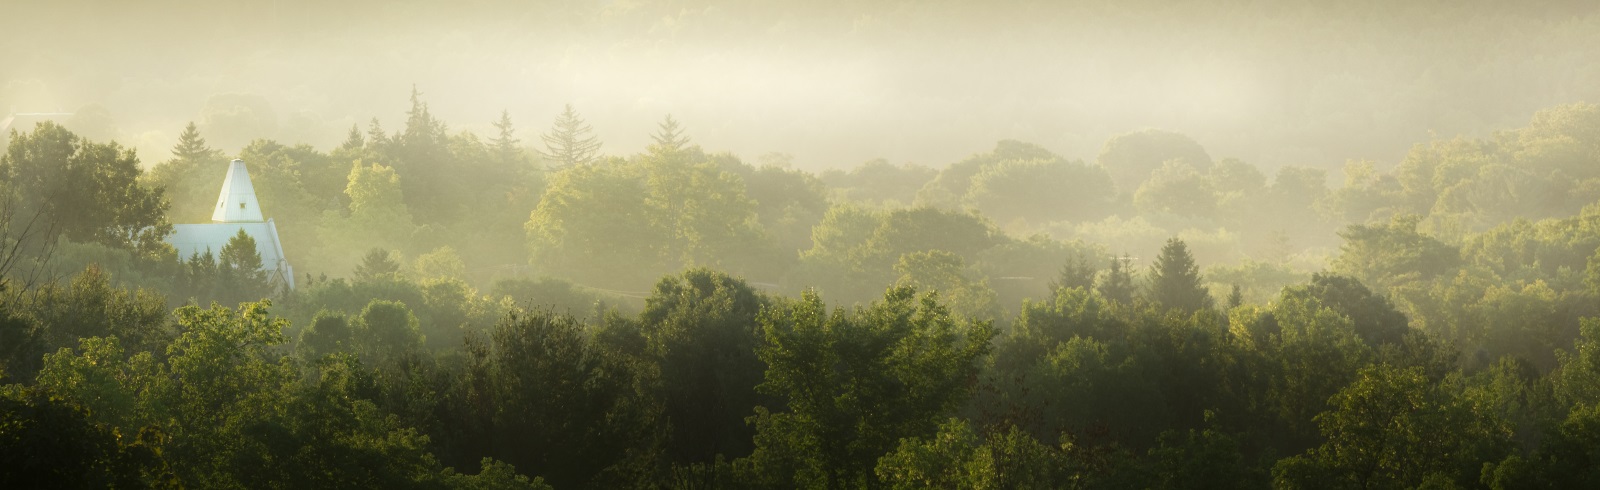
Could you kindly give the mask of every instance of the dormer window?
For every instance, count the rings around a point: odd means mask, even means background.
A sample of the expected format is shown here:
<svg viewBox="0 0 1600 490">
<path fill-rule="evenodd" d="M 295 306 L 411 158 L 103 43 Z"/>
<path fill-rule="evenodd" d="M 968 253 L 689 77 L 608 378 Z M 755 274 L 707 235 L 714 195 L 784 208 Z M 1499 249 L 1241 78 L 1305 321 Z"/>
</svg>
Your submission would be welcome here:
<svg viewBox="0 0 1600 490">
<path fill-rule="evenodd" d="M 245 209 L 246 208 L 246 204 L 243 202 L 241 202 L 239 206 L 241 210 Z"/>
</svg>

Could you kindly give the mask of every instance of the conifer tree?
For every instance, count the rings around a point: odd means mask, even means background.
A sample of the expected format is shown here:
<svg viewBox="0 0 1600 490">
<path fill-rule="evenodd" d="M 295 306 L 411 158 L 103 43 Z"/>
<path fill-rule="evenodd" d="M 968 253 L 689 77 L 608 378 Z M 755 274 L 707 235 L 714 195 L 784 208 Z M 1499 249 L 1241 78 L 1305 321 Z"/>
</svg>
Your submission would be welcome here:
<svg viewBox="0 0 1600 490">
<path fill-rule="evenodd" d="M 345 141 L 340 145 L 339 150 L 354 151 L 358 151 L 365 147 L 365 139 L 357 124 L 352 124 Z"/>
<path fill-rule="evenodd" d="M 503 110 L 500 119 L 493 124 L 499 133 L 492 141 L 493 151 L 501 163 L 512 163 L 520 160 L 522 153 L 518 145 L 521 140 L 515 137 L 515 130 L 508 111 Z"/>
<path fill-rule="evenodd" d="M 398 278 L 400 273 L 400 262 L 394 259 L 390 252 L 381 248 L 372 248 L 367 252 L 362 261 L 353 271 L 353 275 L 357 281 L 370 281 L 382 279 L 391 279 Z"/>
<path fill-rule="evenodd" d="M 591 163 L 602 144 L 592 133 L 592 129 L 568 103 L 562 113 L 558 115 L 550 132 L 540 136 L 546 147 L 544 155 L 556 168 L 565 168 Z"/>
<path fill-rule="evenodd" d="M 1069 259 L 1058 272 L 1058 277 L 1049 285 L 1052 292 L 1066 288 L 1080 288 L 1086 291 L 1093 287 L 1096 272 L 1085 257 L 1078 257 L 1074 259 Z"/>
<path fill-rule="evenodd" d="M 658 132 L 651 136 L 655 142 L 653 149 L 659 152 L 668 153 L 680 151 L 689 144 L 689 139 L 683 135 L 683 128 L 669 113 L 660 124 Z"/>
<path fill-rule="evenodd" d="M 385 132 L 382 128 L 379 120 L 375 117 L 370 120 L 365 143 L 371 148 L 375 150 L 380 149 L 388 142 L 388 138 Z"/>
<path fill-rule="evenodd" d="M 207 145 L 206 141 L 200 134 L 195 123 L 190 121 L 180 135 L 179 142 L 173 147 L 172 152 L 176 159 L 191 162 L 199 162 L 222 157 L 219 151 L 211 148 Z"/>
<path fill-rule="evenodd" d="M 1132 272 L 1127 266 L 1131 258 L 1125 255 L 1121 257 L 1112 257 L 1106 274 L 1102 277 L 1097 289 L 1101 296 L 1108 300 L 1126 304 L 1132 304 L 1136 290 Z"/>
<path fill-rule="evenodd" d="M 1183 241 L 1175 237 L 1170 238 L 1151 267 L 1149 285 L 1149 299 L 1164 309 L 1176 309 L 1189 313 L 1212 307 L 1213 301 L 1208 292 L 1203 286 L 1197 266 Z"/>
</svg>

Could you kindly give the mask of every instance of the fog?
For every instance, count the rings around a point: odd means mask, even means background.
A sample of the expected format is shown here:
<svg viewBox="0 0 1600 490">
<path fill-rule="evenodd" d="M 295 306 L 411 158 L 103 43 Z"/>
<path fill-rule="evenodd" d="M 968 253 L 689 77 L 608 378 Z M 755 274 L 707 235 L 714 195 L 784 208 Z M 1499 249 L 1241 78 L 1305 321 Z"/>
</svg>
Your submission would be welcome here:
<svg viewBox="0 0 1600 490">
<path fill-rule="evenodd" d="M 490 122 L 508 110 L 527 144 L 570 102 L 591 123 L 609 155 L 641 152 L 658 120 L 669 112 L 685 124 L 696 144 L 749 157 L 781 152 L 806 169 L 844 168 L 875 158 L 940 166 L 1009 138 L 1034 142 L 1069 157 L 1092 160 L 1108 136 L 1147 127 L 1189 134 L 1218 157 L 1237 157 L 1268 168 L 1291 164 L 1331 167 L 1353 158 L 1394 162 L 1415 142 L 1433 136 L 1482 136 L 1523 123 L 1536 109 L 1600 96 L 1600 10 L 1595 2 L 1383 1 L 1317 2 L 1190 1 L 990 2 L 722 2 L 706 1 L 520 2 L 485 0 L 466 2 L 154 1 L 6 1 L 7 34 L 0 41 L 0 112 L 76 112 L 68 126 L 81 134 L 137 147 L 147 166 L 164 158 L 185 123 L 195 120 L 215 145 L 231 153 L 255 137 L 329 148 L 352 126 L 377 118 L 389 128 L 401 123 L 413 85 L 450 129 L 488 134 Z"/>
<path fill-rule="evenodd" d="M 836 489 L 969 488 L 1598 488 L 1600 429 L 1600 1 L 1397 0 L 609 1 L 0 1 L 0 472 L 0 488 Z"/>
</svg>

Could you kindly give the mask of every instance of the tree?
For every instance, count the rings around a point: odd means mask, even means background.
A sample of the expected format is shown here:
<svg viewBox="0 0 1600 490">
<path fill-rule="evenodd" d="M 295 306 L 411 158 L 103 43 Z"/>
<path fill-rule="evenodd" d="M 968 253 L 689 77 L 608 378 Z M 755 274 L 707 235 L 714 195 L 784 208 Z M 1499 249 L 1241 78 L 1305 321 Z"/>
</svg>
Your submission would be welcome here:
<svg viewBox="0 0 1600 490">
<path fill-rule="evenodd" d="M 499 162 L 504 165 L 509 165 L 520 163 L 522 158 L 522 149 L 518 146 L 520 141 L 515 134 L 515 128 L 509 116 L 509 111 L 503 110 L 499 120 L 493 123 L 497 133 L 495 137 L 491 142 L 492 149 Z"/>
<path fill-rule="evenodd" d="M 667 266 L 667 257 L 663 248 L 672 241 L 672 234 L 653 219 L 651 208 L 647 203 L 645 184 L 633 168 L 615 162 L 566 169 L 553 175 L 547 189 L 525 225 L 531 251 L 530 261 L 544 269 L 545 274 L 567 277 L 586 284 L 604 287 L 641 287 L 674 267 Z"/>
<path fill-rule="evenodd" d="M 213 161 L 222 156 L 222 152 L 208 146 L 204 138 L 200 134 L 195 123 L 191 121 L 187 125 L 179 137 L 179 142 L 172 148 L 172 153 L 175 158 L 182 161 L 195 162 Z"/>
<path fill-rule="evenodd" d="M 342 250 L 357 250 L 374 245 L 393 249 L 411 243 L 413 235 L 418 228 L 403 195 L 403 186 L 395 168 L 374 163 L 368 167 L 356 162 L 349 171 L 344 192 L 349 199 L 348 215 L 343 215 L 333 210 L 324 214 L 318 231 L 326 244 Z"/>
<path fill-rule="evenodd" d="M 1070 259 L 1062 265 L 1057 274 L 1057 278 L 1051 282 L 1049 289 L 1053 292 L 1061 289 L 1072 288 L 1077 288 L 1087 291 L 1093 289 L 1096 269 L 1089 264 L 1087 256 L 1079 256 L 1074 259 Z"/>
<path fill-rule="evenodd" d="M 895 450 L 879 458 L 875 471 L 879 481 L 894 489 L 942 488 L 947 489 L 1040 489 L 1071 488 L 1084 479 L 1082 468 L 1060 451 L 1042 444 L 1029 435 L 1013 426 L 1006 432 L 996 432 L 982 439 L 963 420 L 953 418 L 940 426 L 938 433 L 932 437 L 903 439 Z"/>
<path fill-rule="evenodd" d="M 1382 343 L 1400 344 L 1406 334 L 1411 331 L 1407 317 L 1395 309 L 1388 299 L 1373 292 L 1353 278 L 1331 274 L 1316 273 L 1309 284 L 1286 288 L 1283 292 L 1284 298 L 1311 298 L 1321 305 L 1329 308 L 1351 319 L 1357 334 L 1370 344 L 1375 345 Z"/>
<path fill-rule="evenodd" d="M 448 130 L 444 122 L 432 116 L 428 106 L 422 99 L 420 91 L 413 87 L 406 125 L 394 138 L 384 154 L 389 159 L 381 161 L 392 166 L 396 175 L 405 177 L 398 180 L 398 188 L 402 191 L 404 207 L 423 224 L 447 223 L 459 211 L 458 203 L 469 202 L 469 198 L 482 189 L 471 188 L 466 178 L 469 174 L 453 150 Z"/>
<path fill-rule="evenodd" d="M 172 249 L 162 241 L 173 230 L 165 216 L 168 206 L 161 189 L 139 183 L 142 172 L 135 152 L 114 142 L 102 144 L 87 141 L 51 122 L 40 122 L 32 133 L 19 134 L 10 141 L 5 155 L 0 156 L 0 181 L 14 193 L 20 213 L 16 217 L 40 216 L 48 225 L 45 241 L 54 241 L 59 235 L 78 242 L 91 242 L 132 251 L 142 256 L 158 257 L 170 254 Z"/>
<path fill-rule="evenodd" d="M 1461 264 L 1460 251 L 1456 248 L 1417 231 L 1418 216 L 1395 217 L 1391 222 L 1367 225 L 1351 225 L 1338 234 L 1344 241 L 1339 254 L 1332 262 L 1332 272 L 1353 277 L 1364 284 L 1372 285 L 1382 292 L 1392 286 L 1420 280 L 1428 280 L 1451 272 Z"/>
<path fill-rule="evenodd" d="M 44 390 L 30 387 L 10 393 L 0 392 L 0 486 L 8 488 L 178 488 L 159 450 L 161 436 L 159 431 L 146 430 L 134 435 L 124 436 L 111 427 L 94 422 L 87 410 L 47 394 Z"/>
<path fill-rule="evenodd" d="M 255 239 L 242 229 L 229 240 L 219 253 L 220 288 L 227 297 L 243 300 L 258 300 L 271 292 L 272 284 L 259 254 Z"/>
<path fill-rule="evenodd" d="M 1050 160 L 1008 160 L 985 167 L 971 178 L 971 183 L 962 202 L 979 210 L 1002 224 L 1021 219 L 1029 223 L 1040 224 L 1058 221 L 1093 221 L 1103 218 L 1110 210 L 1115 191 L 1108 176 L 1103 169 L 1058 157 Z"/>
<path fill-rule="evenodd" d="M 978 175 L 992 168 L 1011 162 L 1066 162 L 1064 158 L 1036 144 L 1013 140 L 1000 140 L 991 152 L 972 155 L 941 170 L 917 192 L 915 205 L 943 208 L 955 208 L 961 205 L 964 197 L 970 195 Z M 1036 167 L 1028 163 L 1021 163 L 1022 166 L 1001 172 L 985 179 L 993 179 L 997 183 L 1010 180 L 1015 176 L 1043 171 L 1047 174 L 1069 168 L 1056 166 Z M 994 192 L 1004 192 L 997 189 L 979 192 L 984 195 Z M 1002 196 L 993 196 L 1002 200 Z"/>
<path fill-rule="evenodd" d="M 573 108 L 571 104 L 566 104 L 563 111 L 555 120 L 551 131 L 541 136 L 546 148 L 543 154 L 559 169 L 592 163 L 602 144 L 592 133 L 592 129 Z M 496 140 L 497 149 L 505 136 L 510 121 L 503 115 L 506 126 L 502 129 L 502 140 Z"/>
<path fill-rule="evenodd" d="M 418 320 L 404 303 L 380 300 L 373 300 L 362 310 L 357 318 L 356 327 L 364 352 L 371 355 L 376 359 L 395 356 L 420 347 L 424 339 L 420 331 Z"/>
<path fill-rule="evenodd" d="M 1228 310 L 1240 307 L 1244 301 L 1241 287 L 1237 284 L 1232 284 L 1230 290 L 1229 294 L 1226 299 L 1226 306 Z"/>
<path fill-rule="evenodd" d="M 372 248 L 367 252 L 362 261 L 353 272 L 354 279 L 362 281 L 394 280 L 399 278 L 400 272 L 400 262 L 395 260 L 390 252 L 381 248 Z"/>
<path fill-rule="evenodd" d="M 1176 309 L 1186 314 L 1213 307 L 1213 301 L 1203 283 L 1196 264 L 1183 241 L 1175 237 L 1168 240 L 1150 269 L 1148 299 L 1164 309 Z"/>
<path fill-rule="evenodd" d="M 750 441 L 755 432 L 744 421 L 758 403 L 771 403 L 756 393 L 763 366 L 756 353 L 760 332 L 756 329 L 758 315 L 770 301 L 742 280 L 706 269 L 696 269 L 660 279 L 639 317 L 646 355 L 660 370 L 661 381 L 660 398 L 672 431 L 667 442 L 668 457 L 677 463 L 711 463 L 718 455 L 730 458 L 746 456 L 752 449 Z"/>
<path fill-rule="evenodd" d="M 313 359 L 337 352 L 353 350 L 354 333 L 345 314 L 325 310 L 321 310 L 316 314 L 311 323 L 300 332 L 296 352 L 304 359 Z"/>
<path fill-rule="evenodd" d="M 1097 159 L 1099 165 L 1105 169 L 1121 193 L 1130 194 L 1140 187 L 1151 174 L 1169 161 L 1176 160 L 1183 161 L 1200 172 L 1206 172 L 1212 164 L 1211 158 L 1204 148 L 1186 135 L 1162 130 L 1150 129 L 1116 136 L 1107 141 Z"/>
<path fill-rule="evenodd" d="M 611 488 L 637 487 L 645 483 L 630 478 L 633 461 L 661 441 L 660 408 L 643 389 L 656 381 L 640 366 L 592 341 L 580 323 L 568 316 L 535 311 L 519 312 L 503 320 L 490 334 L 493 347 L 489 367 L 493 419 L 490 432 L 484 435 L 489 447 L 506 461 L 525 468 L 535 468 L 557 488 L 588 487 Z"/>
<path fill-rule="evenodd" d="M 1499 461 L 1510 452 L 1509 431 L 1498 420 L 1477 410 L 1448 385 L 1432 385 L 1420 369 L 1377 364 L 1362 369 L 1357 380 L 1330 399 L 1331 410 L 1315 417 L 1327 442 L 1305 454 L 1279 461 L 1273 471 L 1276 488 L 1414 488 L 1427 482 L 1436 485 L 1445 482 L 1462 488 L 1477 484 L 1485 464 Z"/>
<path fill-rule="evenodd" d="M 993 321 L 1000 313 L 995 292 L 990 287 L 988 281 L 969 269 L 959 256 L 942 250 L 930 250 L 902 255 L 893 268 L 900 276 L 895 285 L 902 287 L 908 287 L 937 294 L 952 313 L 961 318 L 986 321 Z"/>
<path fill-rule="evenodd" d="M 665 154 L 675 153 L 685 149 L 691 140 L 683 135 L 684 129 L 669 113 L 658 126 L 658 132 L 652 135 L 653 142 L 652 151 Z"/>
<path fill-rule="evenodd" d="M 1134 281 L 1133 273 L 1129 266 L 1132 259 L 1126 255 L 1122 257 L 1113 257 L 1110 261 L 1106 273 L 1101 277 L 1096 289 L 1104 299 L 1126 305 L 1131 305 L 1137 290 Z"/>
<path fill-rule="evenodd" d="M 784 412 L 759 407 L 752 420 L 757 429 L 755 452 L 747 461 L 764 485 L 837 488 L 867 485 L 878 457 L 892 450 L 902 438 L 933 435 L 941 422 L 971 394 L 980 359 L 987 354 L 994 331 L 990 324 L 958 321 L 930 295 L 918 295 L 909 287 L 888 290 L 882 301 L 848 314 L 839 310 L 830 315 L 820 298 L 810 291 L 789 307 L 768 310 L 760 320 L 764 341 L 757 351 L 768 367 L 760 391 L 787 399 Z"/>
<path fill-rule="evenodd" d="M 1194 169 L 1192 165 L 1183 160 L 1173 160 L 1165 163 L 1150 175 L 1134 194 L 1134 203 L 1141 212 L 1153 214 L 1170 214 L 1203 218 L 1214 217 L 1217 206 L 1217 196 L 1208 179 Z"/>
<path fill-rule="evenodd" d="M 455 249 L 449 246 L 443 246 L 431 252 L 418 256 L 414 261 L 414 274 L 417 279 L 448 280 L 466 280 L 466 270 L 465 265 Z"/>
</svg>

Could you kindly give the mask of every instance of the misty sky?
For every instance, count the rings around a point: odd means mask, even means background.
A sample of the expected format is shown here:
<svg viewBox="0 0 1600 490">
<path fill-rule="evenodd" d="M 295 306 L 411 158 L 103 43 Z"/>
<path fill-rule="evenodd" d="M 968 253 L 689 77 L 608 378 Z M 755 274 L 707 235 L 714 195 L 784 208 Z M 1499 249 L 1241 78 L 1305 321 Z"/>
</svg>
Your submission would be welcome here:
<svg viewBox="0 0 1600 490">
<path fill-rule="evenodd" d="M 1600 1 L 1318 1 L 854 2 L 565 1 L 344 2 L 331 7 L 308 1 L 2 1 L 9 32 L 0 42 L 0 112 L 78 111 L 69 128 L 137 147 L 147 165 L 165 159 L 183 124 L 193 119 L 214 143 L 232 152 L 249 138 L 266 137 L 329 148 L 352 126 L 376 117 L 391 131 L 400 128 L 413 84 L 450 128 L 489 134 L 489 123 L 507 109 L 530 145 L 567 102 L 587 118 L 611 155 L 639 152 L 662 115 L 672 113 L 707 151 L 730 151 L 752 161 L 775 151 L 810 169 L 849 167 L 874 158 L 942 166 L 1008 137 L 1036 142 L 1068 156 L 1092 161 L 1107 136 L 1153 126 L 1188 133 L 1219 157 L 1238 157 L 1269 168 L 1287 164 L 1335 165 L 1354 157 L 1392 163 L 1428 134 L 1479 136 L 1524 123 L 1537 108 L 1600 97 Z"/>
</svg>

